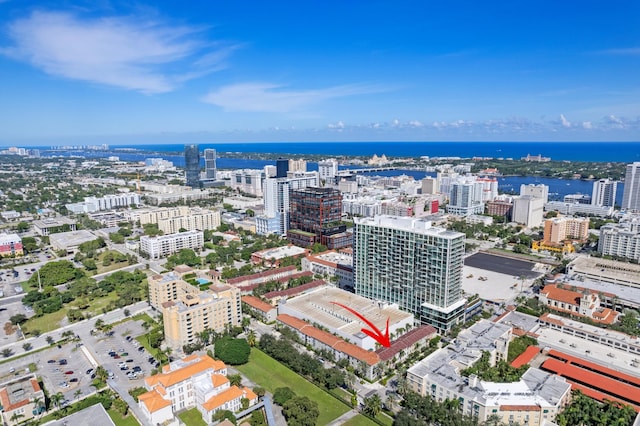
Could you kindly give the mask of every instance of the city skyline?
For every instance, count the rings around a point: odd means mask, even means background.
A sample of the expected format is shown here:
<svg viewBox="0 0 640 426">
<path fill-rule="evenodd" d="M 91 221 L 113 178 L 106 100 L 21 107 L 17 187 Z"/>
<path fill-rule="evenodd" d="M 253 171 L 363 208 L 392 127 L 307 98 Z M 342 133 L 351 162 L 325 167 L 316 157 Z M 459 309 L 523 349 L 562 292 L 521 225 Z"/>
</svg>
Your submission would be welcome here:
<svg viewBox="0 0 640 426">
<path fill-rule="evenodd" d="M 148 143 L 239 142 L 354 141 L 637 141 L 640 128 L 637 73 L 640 51 L 636 21 L 640 5 L 628 0 L 605 7 L 588 4 L 575 5 L 543 1 L 531 7 L 518 4 L 489 5 L 472 2 L 433 4 L 412 1 L 353 3 L 324 2 L 320 5 L 288 2 L 245 4 L 207 2 L 180 7 L 169 2 L 140 3 L 106 2 L 99 5 L 79 0 L 49 7 L 33 1 L 0 0 L 0 117 L 0 146 L 49 144 Z"/>
</svg>

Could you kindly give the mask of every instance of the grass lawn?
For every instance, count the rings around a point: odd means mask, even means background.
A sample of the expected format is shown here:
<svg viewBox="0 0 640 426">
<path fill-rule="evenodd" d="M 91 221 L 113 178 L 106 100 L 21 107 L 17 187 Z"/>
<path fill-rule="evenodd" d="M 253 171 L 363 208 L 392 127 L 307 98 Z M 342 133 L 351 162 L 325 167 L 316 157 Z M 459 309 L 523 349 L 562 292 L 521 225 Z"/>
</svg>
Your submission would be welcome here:
<svg viewBox="0 0 640 426">
<path fill-rule="evenodd" d="M 239 371 L 255 383 L 273 393 L 277 387 L 290 387 L 297 395 L 306 396 L 318 403 L 320 413 L 317 424 L 322 425 L 327 424 L 341 415 L 347 412 L 350 408 L 326 392 L 306 380 L 275 360 L 265 354 L 256 348 L 252 348 L 249 363 L 236 367 Z"/>
<path fill-rule="evenodd" d="M 114 423 L 118 426 L 140 426 L 140 424 L 135 418 L 132 414 L 128 414 L 127 416 L 123 418 L 120 413 L 116 411 L 113 408 L 107 411 L 107 412 L 110 417 Z"/>
<path fill-rule="evenodd" d="M 146 333 L 134 338 L 144 347 L 156 360 L 160 360 L 158 354 L 161 350 L 158 348 L 154 348 L 149 345 L 147 338 L 147 333 Z M 166 357 L 163 358 L 166 360 Z"/>
<path fill-rule="evenodd" d="M 393 418 L 392 418 L 385 413 L 381 412 L 376 417 L 377 420 L 380 421 L 386 425 L 391 426 L 393 425 Z"/>
<path fill-rule="evenodd" d="M 42 333 L 48 332 L 56 329 L 60 327 L 60 323 L 66 316 L 66 314 L 69 309 L 77 307 L 78 302 L 74 301 L 64 305 L 62 309 L 52 313 L 46 314 L 40 317 L 32 317 L 22 326 L 23 332 L 30 332 L 34 330 L 38 330 Z M 84 310 L 83 312 L 90 312 L 92 317 L 102 313 L 102 309 L 118 298 L 118 297 L 115 291 L 103 297 L 95 299 L 90 302 L 90 308 Z"/>
<path fill-rule="evenodd" d="M 352 418 L 342 425 L 345 426 L 372 426 L 377 425 L 377 424 L 368 418 L 361 414 L 358 414 L 358 415 Z"/>
<path fill-rule="evenodd" d="M 203 422 L 202 416 L 200 412 L 197 408 L 193 408 L 182 413 L 178 416 L 186 426 L 207 426 L 207 423 Z"/>
</svg>

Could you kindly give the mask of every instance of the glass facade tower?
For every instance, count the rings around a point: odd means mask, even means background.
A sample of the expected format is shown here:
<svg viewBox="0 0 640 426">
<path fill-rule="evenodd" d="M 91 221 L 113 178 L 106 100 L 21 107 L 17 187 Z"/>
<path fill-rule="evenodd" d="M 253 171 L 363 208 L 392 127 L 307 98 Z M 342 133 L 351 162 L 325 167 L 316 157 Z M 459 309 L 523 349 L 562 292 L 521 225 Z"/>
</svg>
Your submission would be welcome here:
<svg viewBox="0 0 640 426">
<path fill-rule="evenodd" d="M 184 149 L 185 169 L 186 185 L 192 188 L 198 188 L 200 185 L 200 160 L 199 147 L 195 144 L 190 145 L 185 145 Z"/>
<path fill-rule="evenodd" d="M 462 288 L 462 272 L 465 238 L 464 234 L 432 227 L 429 221 L 407 217 L 385 216 L 377 216 L 373 218 L 355 219 L 354 246 L 354 282 L 356 294 L 375 300 L 381 300 L 398 304 L 400 308 L 412 313 L 424 324 L 432 325 L 442 333 L 448 332 L 457 324 L 463 321 L 465 305 Z"/>
</svg>

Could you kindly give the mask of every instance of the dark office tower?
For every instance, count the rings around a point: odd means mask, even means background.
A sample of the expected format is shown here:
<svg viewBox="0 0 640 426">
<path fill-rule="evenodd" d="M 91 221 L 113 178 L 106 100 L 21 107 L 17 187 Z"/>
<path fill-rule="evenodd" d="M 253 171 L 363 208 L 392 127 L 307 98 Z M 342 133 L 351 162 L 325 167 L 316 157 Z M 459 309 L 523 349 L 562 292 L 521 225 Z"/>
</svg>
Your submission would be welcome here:
<svg viewBox="0 0 640 426">
<path fill-rule="evenodd" d="M 337 189 L 331 188 L 308 187 L 290 191 L 289 196 L 290 212 L 289 230 L 286 237 L 294 244 L 305 247 L 318 243 L 325 245 L 329 248 L 340 248 L 351 244 L 351 238 L 345 235 L 333 238 L 332 236 L 345 233 L 347 227 L 341 223 L 342 205 L 342 195 Z"/>
<path fill-rule="evenodd" d="M 279 158 L 276 161 L 276 178 L 286 178 L 289 166 L 289 159 Z"/>
<path fill-rule="evenodd" d="M 216 180 L 216 149 L 204 149 L 205 165 L 205 175 L 206 179 L 211 180 Z"/>
<path fill-rule="evenodd" d="M 199 188 L 200 168 L 200 160 L 199 149 L 198 145 L 193 144 L 191 145 L 185 145 L 184 150 L 185 163 L 185 167 L 186 185 L 192 188 Z"/>
</svg>

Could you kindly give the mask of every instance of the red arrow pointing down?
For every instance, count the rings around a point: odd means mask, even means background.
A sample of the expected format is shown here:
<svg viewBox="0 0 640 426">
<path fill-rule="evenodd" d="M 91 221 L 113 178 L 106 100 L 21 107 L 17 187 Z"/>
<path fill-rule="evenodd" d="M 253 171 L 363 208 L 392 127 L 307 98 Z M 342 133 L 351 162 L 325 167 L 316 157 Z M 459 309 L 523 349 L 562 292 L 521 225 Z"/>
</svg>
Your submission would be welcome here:
<svg viewBox="0 0 640 426">
<path fill-rule="evenodd" d="M 337 302 L 330 302 L 347 310 L 356 316 L 364 322 L 373 329 L 373 331 L 363 328 L 360 330 L 374 339 L 384 347 L 391 347 L 389 336 L 389 318 L 387 318 L 386 329 L 384 334 L 370 321 L 362 315 L 356 311 L 349 307 Z"/>
</svg>

